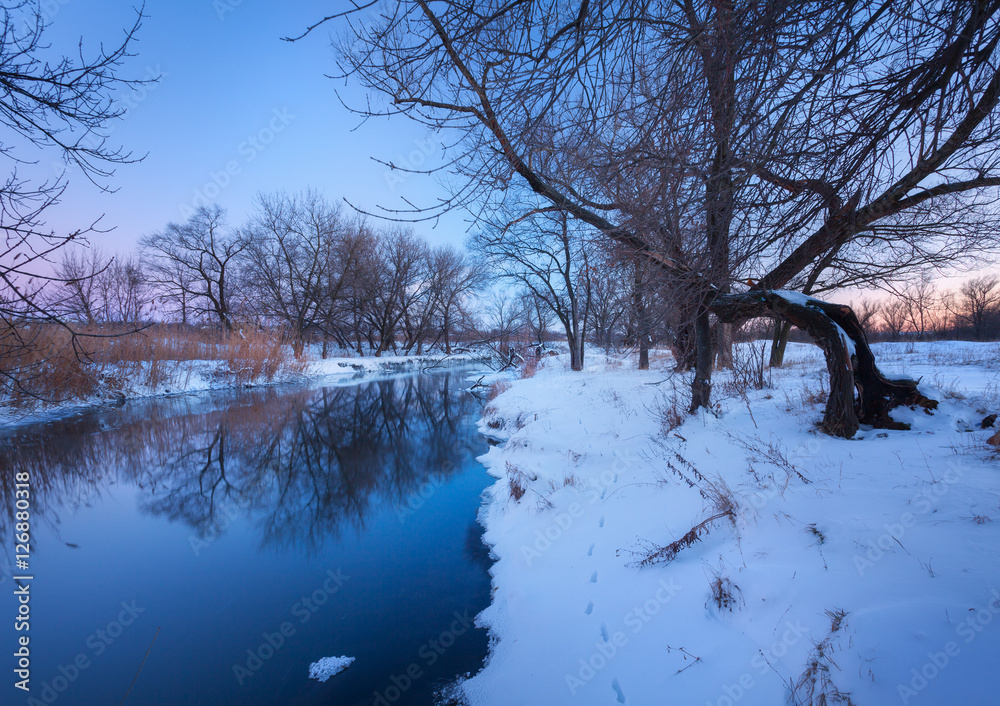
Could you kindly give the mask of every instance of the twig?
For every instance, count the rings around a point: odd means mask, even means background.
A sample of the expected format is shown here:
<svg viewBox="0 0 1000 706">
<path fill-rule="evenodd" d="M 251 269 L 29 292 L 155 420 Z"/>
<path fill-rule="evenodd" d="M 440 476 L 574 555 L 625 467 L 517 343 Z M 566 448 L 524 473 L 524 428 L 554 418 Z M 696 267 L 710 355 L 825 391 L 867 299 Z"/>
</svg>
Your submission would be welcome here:
<svg viewBox="0 0 1000 706">
<path fill-rule="evenodd" d="M 153 638 L 135 677 L 130 685 L 128 690 L 118 706 L 124 703 L 131 691 L 146 661 L 158 635 L 161 627 L 158 627 L 156 633 Z"/>
</svg>

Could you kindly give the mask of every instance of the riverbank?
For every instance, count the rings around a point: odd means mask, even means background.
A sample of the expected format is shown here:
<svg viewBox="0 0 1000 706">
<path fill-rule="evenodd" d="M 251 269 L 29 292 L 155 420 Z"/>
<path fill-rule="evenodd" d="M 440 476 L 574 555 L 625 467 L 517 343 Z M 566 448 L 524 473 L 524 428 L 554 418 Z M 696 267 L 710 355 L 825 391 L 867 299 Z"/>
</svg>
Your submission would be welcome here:
<svg viewBox="0 0 1000 706">
<path fill-rule="evenodd" d="M 1000 686 L 994 665 L 1000 650 L 1000 539 L 1000 481 L 995 450 L 985 442 L 997 429 L 980 429 L 983 418 L 1000 411 L 1000 349 L 997 344 L 921 343 L 875 345 L 884 372 L 923 378 L 922 388 L 941 402 L 936 414 L 901 409 L 894 416 L 912 426 L 906 431 L 862 429 L 852 440 L 834 439 L 815 430 L 823 408 L 824 363 L 817 348 L 790 344 L 785 369 L 770 371 L 751 364 L 767 351 L 743 349 L 740 370 L 715 376 L 715 414 L 684 415 L 688 376 L 672 374 L 666 358 L 644 373 L 630 369 L 634 363 L 592 355 L 584 374 L 570 372 L 565 358 L 548 359 L 532 378 L 514 381 L 485 410 L 480 430 L 502 442 L 480 458 L 495 478 L 481 517 L 493 555 L 493 604 L 477 618 L 491 633 L 491 652 L 483 671 L 460 686 L 471 705 L 520 703 L 641 704 L 830 703 L 885 704 L 985 703 Z"/>
<path fill-rule="evenodd" d="M 481 359 L 474 354 L 446 355 L 440 353 L 427 355 L 366 357 L 329 357 L 325 359 L 295 360 L 287 355 L 288 362 L 271 370 L 234 372 L 230 360 L 186 360 L 155 363 L 143 362 L 125 364 L 102 371 L 103 383 L 95 393 L 62 402 L 26 401 L 19 404 L 0 404 L 0 430 L 72 415 L 96 408 L 121 405 L 135 400 L 197 393 L 216 390 L 240 389 L 289 384 L 317 384 L 327 380 L 331 381 L 374 377 L 418 371 L 422 369 L 469 365 Z M 148 369 L 155 364 L 159 369 L 152 375 Z"/>
</svg>

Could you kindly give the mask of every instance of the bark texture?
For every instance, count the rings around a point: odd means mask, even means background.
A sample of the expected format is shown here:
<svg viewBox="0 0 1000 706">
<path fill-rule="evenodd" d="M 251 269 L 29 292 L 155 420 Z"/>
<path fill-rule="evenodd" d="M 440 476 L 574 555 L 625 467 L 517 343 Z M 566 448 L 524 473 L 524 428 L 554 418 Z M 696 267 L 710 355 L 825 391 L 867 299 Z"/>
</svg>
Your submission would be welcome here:
<svg viewBox="0 0 1000 706">
<path fill-rule="evenodd" d="M 863 424 L 877 428 L 908 429 L 908 425 L 893 420 L 889 412 L 897 406 L 922 407 L 928 412 L 937 407 L 937 402 L 926 397 L 917 388 L 918 380 L 886 378 L 878 368 L 861 324 L 850 307 L 827 302 L 795 293 L 772 290 L 754 290 L 743 293 L 718 295 L 711 302 L 710 309 L 723 322 L 736 323 L 757 317 L 771 317 L 797 327 L 807 333 L 824 352 L 830 379 L 830 392 L 821 426 L 827 433 L 845 438 L 851 438 Z"/>
</svg>

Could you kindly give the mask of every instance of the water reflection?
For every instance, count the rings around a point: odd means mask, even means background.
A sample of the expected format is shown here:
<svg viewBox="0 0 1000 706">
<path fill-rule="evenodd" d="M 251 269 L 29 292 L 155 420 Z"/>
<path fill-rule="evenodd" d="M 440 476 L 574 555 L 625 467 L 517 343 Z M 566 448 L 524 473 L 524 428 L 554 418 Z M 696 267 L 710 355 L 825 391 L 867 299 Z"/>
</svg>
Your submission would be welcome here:
<svg viewBox="0 0 1000 706">
<path fill-rule="evenodd" d="M 36 426 L 0 441 L 0 484 L 0 503 L 13 508 L 14 471 L 26 470 L 31 474 L 33 521 L 58 529 L 60 512 L 88 505 L 116 484 L 135 484 L 140 507 L 147 513 L 187 524 L 203 541 L 218 537 L 236 516 L 252 520 L 262 546 L 309 551 L 347 527 L 362 528 L 373 503 L 404 503 L 422 488 L 447 478 L 483 445 L 468 419 L 477 404 L 450 375 L 420 375 L 347 387 L 285 391 L 270 389 L 230 396 L 159 401 L 122 412 L 98 414 Z M 0 513 L 0 533 L 10 537 L 9 516 Z"/>
</svg>

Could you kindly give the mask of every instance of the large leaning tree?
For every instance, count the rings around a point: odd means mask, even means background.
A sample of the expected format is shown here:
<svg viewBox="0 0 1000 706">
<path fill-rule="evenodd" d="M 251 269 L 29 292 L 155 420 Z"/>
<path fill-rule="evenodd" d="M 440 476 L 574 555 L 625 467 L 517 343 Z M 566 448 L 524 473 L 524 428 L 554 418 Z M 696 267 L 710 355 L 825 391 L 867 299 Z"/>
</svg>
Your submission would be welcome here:
<svg viewBox="0 0 1000 706">
<path fill-rule="evenodd" d="M 27 383 L 42 372 L 46 359 L 31 355 L 43 325 L 57 325 L 67 330 L 76 349 L 79 331 L 61 314 L 62 304 L 43 295 L 46 284 L 75 285 L 79 280 L 61 278 L 54 266 L 57 253 L 69 243 L 85 241 L 89 234 L 104 232 L 99 220 L 67 232 L 55 232 L 45 224 L 45 213 L 62 198 L 70 170 L 105 190 L 116 166 L 138 159 L 109 140 L 111 128 L 128 110 L 120 95 L 149 81 L 128 79 L 122 75 L 122 66 L 129 57 L 144 13 L 137 8 L 135 21 L 112 47 L 86 45 L 83 40 L 69 47 L 53 46 L 48 39 L 46 14 L 39 0 L 0 0 L 0 124 L 5 132 L 0 147 L 0 161 L 7 172 L 0 179 L 0 391 L 15 389 L 33 396 Z M 35 178 L 31 165 L 57 158 L 66 169 L 50 178 Z"/>
<path fill-rule="evenodd" d="M 763 315 L 799 326 L 824 349 L 832 385 L 822 426 L 830 433 L 850 438 L 861 424 L 893 426 L 889 411 L 896 404 L 928 403 L 911 380 L 888 380 L 879 372 L 857 318 L 850 309 L 787 290 L 818 283 L 850 282 L 993 251 L 998 245 L 992 209 L 1000 183 L 997 50 L 1000 0 L 916 0 L 796 2 L 786 0 L 396 0 L 374 0 L 320 21 L 338 26 L 342 71 L 385 100 L 359 109 L 365 114 L 402 115 L 458 137 L 447 161 L 455 190 L 440 208 L 466 207 L 475 214 L 563 213 L 648 260 L 685 303 L 695 352 L 692 409 L 710 405 L 713 319 L 734 324 Z"/>
</svg>

